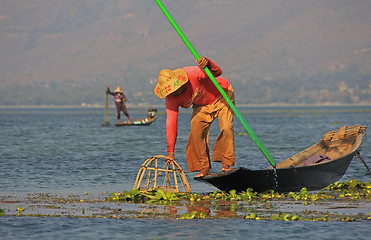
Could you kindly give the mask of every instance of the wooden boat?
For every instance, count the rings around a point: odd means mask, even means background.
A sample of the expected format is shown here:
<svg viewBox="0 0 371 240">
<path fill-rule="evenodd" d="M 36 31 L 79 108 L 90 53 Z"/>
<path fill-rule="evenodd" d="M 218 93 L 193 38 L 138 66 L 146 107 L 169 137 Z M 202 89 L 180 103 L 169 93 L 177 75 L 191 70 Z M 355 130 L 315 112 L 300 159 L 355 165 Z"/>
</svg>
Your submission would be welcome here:
<svg viewBox="0 0 371 240">
<path fill-rule="evenodd" d="M 355 154 L 357 154 L 368 125 L 357 125 L 350 127 L 345 126 L 337 130 L 326 133 L 322 139 L 316 144 L 293 156 L 277 164 L 276 169 L 270 168 L 263 170 L 252 170 L 242 167 L 206 176 L 202 178 L 196 178 L 194 179 L 208 183 L 223 191 L 229 191 L 233 189 L 239 192 L 244 191 L 250 188 L 257 192 L 263 192 L 269 190 L 273 190 L 280 192 L 298 191 L 304 187 L 310 190 L 319 190 L 337 181 L 343 176 Z M 321 156 L 329 157 L 321 162 L 308 165 L 307 163 L 311 158 Z"/>
<path fill-rule="evenodd" d="M 147 118 L 141 119 L 136 120 L 131 123 L 125 122 L 124 122 L 120 124 L 116 124 L 114 125 L 118 127 L 127 126 L 147 126 L 153 123 L 157 117 L 149 118 L 148 116 Z"/>
<path fill-rule="evenodd" d="M 138 119 L 130 123 L 126 122 L 124 122 L 120 124 L 116 124 L 114 125 L 120 127 L 125 126 L 147 126 L 151 124 L 156 120 L 157 116 L 156 117 L 157 109 L 155 108 L 149 108 L 148 110 L 148 114 L 146 118 L 142 119 Z"/>
</svg>

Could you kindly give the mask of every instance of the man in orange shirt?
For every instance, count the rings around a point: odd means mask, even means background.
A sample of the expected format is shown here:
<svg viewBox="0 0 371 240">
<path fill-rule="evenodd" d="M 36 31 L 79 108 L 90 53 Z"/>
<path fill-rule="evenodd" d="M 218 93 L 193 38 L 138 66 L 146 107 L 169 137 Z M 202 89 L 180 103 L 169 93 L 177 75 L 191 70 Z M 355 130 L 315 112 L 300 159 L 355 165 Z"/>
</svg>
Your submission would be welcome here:
<svg viewBox="0 0 371 240">
<path fill-rule="evenodd" d="M 167 117 L 166 123 L 167 149 L 168 155 L 166 159 L 168 161 L 174 159 L 174 149 L 177 136 L 177 127 L 179 107 L 188 108 L 193 105 L 193 111 L 191 123 L 191 129 L 187 145 L 186 153 L 189 172 L 200 171 L 195 177 L 203 177 L 210 174 L 209 137 L 209 132 L 211 124 L 217 117 L 219 119 L 220 133 L 215 142 L 212 158 L 212 161 L 222 163 L 222 171 L 226 171 L 231 169 L 235 162 L 233 122 L 233 111 L 203 69 L 207 66 L 220 85 L 234 103 L 234 92 L 230 83 L 225 79 L 221 77 L 222 71 L 220 67 L 212 61 L 206 58 L 201 56 L 198 62 L 199 66 L 190 66 L 172 71 L 164 68 L 159 74 L 159 81 L 154 90 L 155 94 L 162 99 L 166 97 L 165 101 Z"/>
</svg>

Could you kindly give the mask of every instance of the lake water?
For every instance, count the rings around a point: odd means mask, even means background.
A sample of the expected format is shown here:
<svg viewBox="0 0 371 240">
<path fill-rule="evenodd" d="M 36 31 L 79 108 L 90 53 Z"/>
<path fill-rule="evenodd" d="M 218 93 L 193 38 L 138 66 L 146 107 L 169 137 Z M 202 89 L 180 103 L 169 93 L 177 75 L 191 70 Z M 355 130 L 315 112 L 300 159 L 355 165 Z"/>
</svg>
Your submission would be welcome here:
<svg viewBox="0 0 371 240">
<path fill-rule="evenodd" d="M 100 108 L 0 108 L 0 194 L 15 193 L 87 193 L 95 194 L 128 190 L 133 187 L 137 173 L 142 163 L 151 156 L 166 154 L 165 122 L 166 116 L 163 109 L 159 109 L 158 118 L 153 125 L 145 127 L 114 127 L 116 122 L 114 109 L 110 109 L 110 126 L 104 126 L 104 110 Z M 238 220 L 234 219 L 201 220 L 104 219 L 16 217 L 0 217 L 0 236 L 9 239 L 110 239 L 114 238 L 141 239 L 186 239 L 190 238 L 223 239 L 274 239 L 300 238 L 307 239 L 368 239 L 371 234 L 370 221 L 360 222 L 299 222 Z M 244 118 L 277 162 L 281 161 L 318 142 L 327 131 L 335 130 L 345 125 L 350 126 L 360 124 L 369 126 L 371 118 L 371 108 L 363 106 L 357 107 L 271 107 L 238 108 Z M 235 118 L 235 131 L 236 167 L 242 166 L 252 169 L 267 168 L 269 164 L 237 118 Z M 175 152 L 176 160 L 186 172 L 192 192 L 207 193 L 218 189 L 192 179 L 196 173 L 188 173 L 185 152 L 188 135 L 191 111 L 181 109 L 179 123 L 179 133 Z M 356 156 L 341 181 L 354 179 L 370 182 L 370 176 L 361 161 Z M 371 142 L 366 135 L 361 147 L 361 156 L 371 167 Z M 142 118 L 147 115 L 146 109 L 129 109 L 132 119 Z M 214 123 L 211 129 L 210 139 L 211 147 L 218 133 L 218 124 Z M 220 172 L 221 166 L 214 162 L 212 172 Z"/>
</svg>

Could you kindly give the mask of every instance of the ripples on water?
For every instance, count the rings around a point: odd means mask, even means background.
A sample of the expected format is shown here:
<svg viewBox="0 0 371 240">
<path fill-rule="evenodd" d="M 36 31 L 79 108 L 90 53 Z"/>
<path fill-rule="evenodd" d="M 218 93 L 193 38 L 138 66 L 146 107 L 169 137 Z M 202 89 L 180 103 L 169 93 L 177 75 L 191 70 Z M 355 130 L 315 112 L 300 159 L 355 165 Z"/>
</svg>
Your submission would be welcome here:
<svg viewBox="0 0 371 240">
<path fill-rule="evenodd" d="M 114 110 L 110 109 L 110 126 L 104 126 L 104 110 L 99 108 L 43 109 L 30 108 L 24 109 L 13 109 L 5 108 L 0 110 L 1 155 L 0 160 L 0 192 L 38 192 L 61 193 L 69 192 L 80 193 L 86 192 L 95 193 L 129 190 L 133 187 L 136 175 L 141 165 L 149 156 L 166 154 L 165 120 L 164 109 L 159 109 L 158 118 L 154 124 L 148 127 L 115 127 Z M 10 233 L 20 226 L 35 239 L 42 236 L 62 238 L 60 234 L 69 238 L 104 238 L 125 236 L 145 238 L 157 237 L 176 238 L 198 237 L 206 231 L 208 238 L 244 238 L 248 236 L 255 238 L 282 237 L 286 235 L 290 237 L 310 237 L 332 238 L 335 231 L 340 231 L 339 236 L 350 238 L 350 232 L 361 235 L 369 230 L 361 223 L 313 223 L 301 222 L 297 223 L 231 220 L 205 220 L 183 221 L 180 226 L 179 221 L 163 220 L 137 220 L 133 219 L 119 220 L 51 218 L 0 217 L 0 231 L 17 238 L 23 234 L 14 235 Z M 371 109 L 367 107 L 308 107 L 306 108 L 247 108 L 239 109 L 247 122 L 277 162 L 281 161 L 318 142 L 325 132 L 335 130 L 345 125 L 370 124 Z M 261 169 L 270 166 L 259 149 L 247 134 L 239 120 L 235 117 L 236 168 L 241 166 L 253 169 Z M 193 180 L 194 173 L 188 173 L 185 154 L 191 111 L 180 110 L 179 133 L 175 152 L 176 160 L 186 172 L 192 191 L 202 193 L 217 190 L 213 187 Z M 359 159 L 355 157 L 342 180 L 356 179 L 370 182 L 370 177 Z M 371 145 L 366 135 L 363 141 L 361 155 L 371 167 Z M 146 109 L 130 109 L 132 119 L 146 117 Z M 211 129 L 210 139 L 211 147 L 218 133 L 218 124 L 214 123 Z M 213 163 L 212 172 L 220 171 L 221 165 Z M 302 228 L 308 228 L 307 234 Z M 148 228 L 148 233 L 142 230 Z"/>
<path fill-rule="evenodd" d="M 216 219 L 216 220 L 207 219 L 201 220 L 170 220 L 148 219 L 124 219 L 120 220 L 112 219 L 61 218 L 0 217 L 0 229 L 3 236 L 7 236 L 6 239 L 121 239 L 232 239 L 331 239 L 369 239 L 370 232 L 369 228 L 369 224 L 362 222 L 299 222 L 243 220 L 239 219 L 231 220 Z"/>
</svg>

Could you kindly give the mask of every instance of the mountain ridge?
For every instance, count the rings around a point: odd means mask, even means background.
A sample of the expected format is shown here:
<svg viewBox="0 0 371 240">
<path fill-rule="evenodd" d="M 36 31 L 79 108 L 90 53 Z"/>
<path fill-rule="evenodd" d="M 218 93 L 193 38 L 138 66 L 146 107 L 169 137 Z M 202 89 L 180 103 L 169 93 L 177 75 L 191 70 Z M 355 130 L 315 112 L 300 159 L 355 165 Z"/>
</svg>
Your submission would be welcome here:
<svg viewBox="0 0 371 240">
<path fill-rule="evenodd" d="M 309 103 L 371 103 L 371 19 L 370 15 L 371 5 L 368 1 L 302 1 L 276 1 L 268 0 L 258 1 L 206 0 L 201 2 L 193 0 L 175 1 L 165 0 L 164 4 L 199 53 L 217 62 L 223 70 L 223 76 L 232 82 L 238 99 L 243 104 L 265 104 L 281 102 L 294 104 Z M 31 103 L 37 105 L 49 104 L 64 105 L 85 103 L 92 104 L 102 102 L 104 87 L 120 85 L 132 103 L 162 103 L 153 93 L 159 71 L 163 68 L 173 69 L 195 64 L 192 56 L 153 1 L 119 1 L 86 0 L 76 1 L 68 0 L 44 1 L 21 1 L 2 1 L 0 13 L 1 44 L 0 69 L 0 103 L 5 106 Z"/>
</svg>

